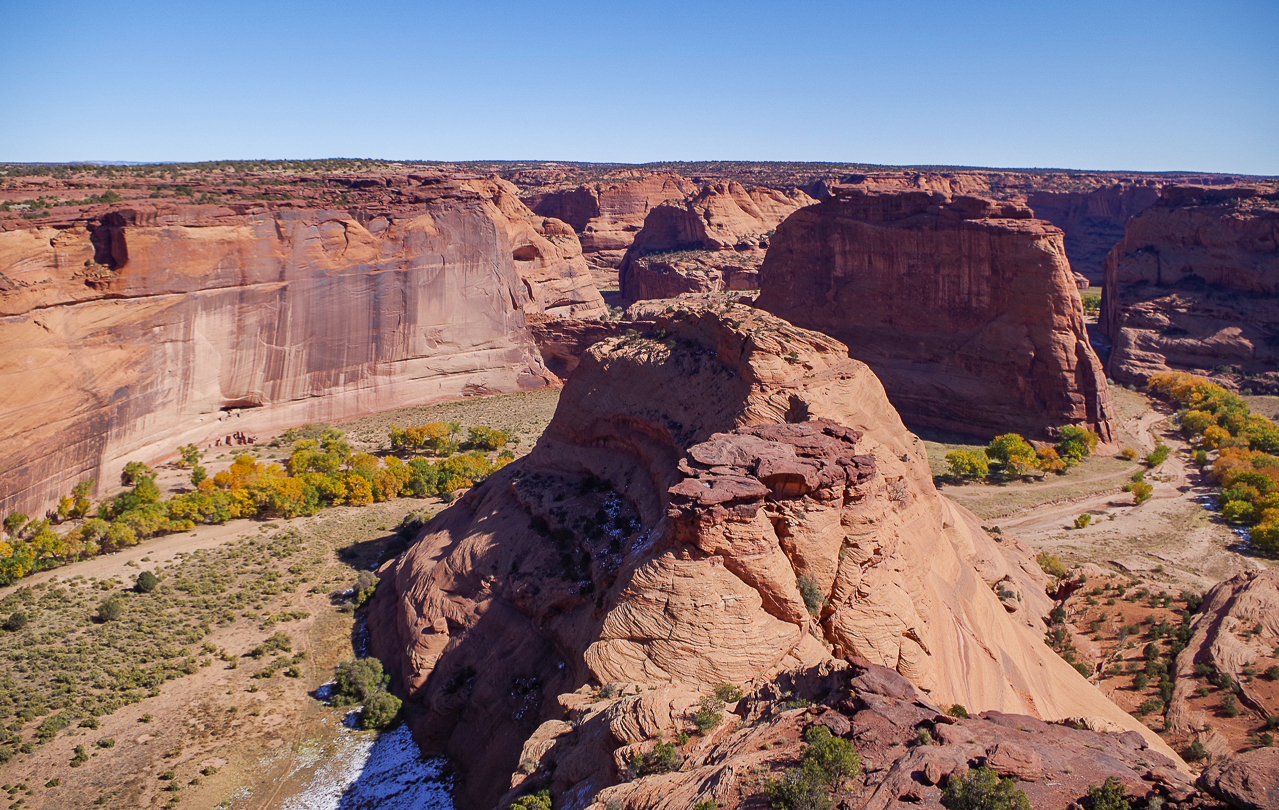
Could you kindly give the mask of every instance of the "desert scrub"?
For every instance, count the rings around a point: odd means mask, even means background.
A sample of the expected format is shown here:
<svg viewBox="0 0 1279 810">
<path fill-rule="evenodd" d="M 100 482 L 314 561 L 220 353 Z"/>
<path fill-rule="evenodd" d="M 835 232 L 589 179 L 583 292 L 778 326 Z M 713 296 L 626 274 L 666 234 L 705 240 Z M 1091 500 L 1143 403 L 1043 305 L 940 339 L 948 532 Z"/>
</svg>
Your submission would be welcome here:
<svg viewBox="0 0 1279 810">
<path fill-rule="evenodd" d="M 27 621 L 0 635 L 0 717 L 18 738 L 17 742 L 0 736 L 0 761 L 22 744 L 22 731 L 34 732 L 32 742 L 57 736 L 64 718 L 97 718 L 155 694 L 164 683 L 198 671 L 201 646 L 215 627 L 237 620 L 256 603 L 270 604 L 269 586 L 291 584 L 290 565 L 333 557 L 330 541 L 318 537 L 305 542 L 300 533 L 289 530 L 262 537 L 238 539 L 217 547 L 180 556 L 154 573 L 164 583 L 150 591 L 138 591 L 136 582 L 107 581 L 105 599 L 99 583 L 80 579 L 22 587 L 0 601 L 0 617 L 21 613 Z M 113 621 L 95 622 L 102 604 L 114 601 L 125 606 Z"/>
<path fill-rule="evenodd" d="M 381 662 L 375 658 L 366 658 L 341 663 L 336 670 L 334 682 L 334 693 L 331 702 L 335 707 L 363 705 L 360 717 L 362 728 L 381 730 L 391 727 L 398 719 L 401 703 L 400 699 L 384 690 L 389 678 L 384 672 Z"/>
</svg>

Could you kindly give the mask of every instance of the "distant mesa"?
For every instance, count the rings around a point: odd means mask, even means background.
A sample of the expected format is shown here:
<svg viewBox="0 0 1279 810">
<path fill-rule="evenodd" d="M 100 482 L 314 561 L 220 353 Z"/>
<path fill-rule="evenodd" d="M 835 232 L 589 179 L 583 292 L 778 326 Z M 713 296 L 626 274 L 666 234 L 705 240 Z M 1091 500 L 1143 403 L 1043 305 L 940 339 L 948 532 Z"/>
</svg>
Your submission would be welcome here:
<svg viewBox="0 0 1279 810">
<path fill-rule="evenodd" d="M 1013 430 L 1040 439 L 1062 424 L 1084 425 L 1109 440 L 1113 415 L 1105 375 L 1086 333 L 1081 297 L 1065 254 L 1062 232 L 1017 203 L 937 191 L 880 190 L 864 185 L 838 185 L 830 199 L 795 212 L 778 227 L 762 269 L 758 306 L 803 327 L 824 332 L 846 343 L 852 356 L 872 366 L 906 423 L 987 437 Z"/>
</svg>

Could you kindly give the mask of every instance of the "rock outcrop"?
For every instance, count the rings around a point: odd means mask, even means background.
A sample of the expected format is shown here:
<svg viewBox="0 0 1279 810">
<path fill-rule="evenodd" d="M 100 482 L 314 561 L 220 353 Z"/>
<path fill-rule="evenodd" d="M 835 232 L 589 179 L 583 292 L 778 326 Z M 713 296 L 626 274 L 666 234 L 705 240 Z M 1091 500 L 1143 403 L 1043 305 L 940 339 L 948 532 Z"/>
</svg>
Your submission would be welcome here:
<svg viewBox="0 0 1279 810">
<path fill-rule="evenodd" d="M 400 202 L 337 208 L 254 202 L 204 206 L 141 202 L 105 207 L 91 217 L 0 232 L 0 410 L 6 414 L 0 439 L 0 511 L 37 511 L 85 477 L 109 486 L 129 459 L 157 460 L 184 443 L 209 441 L 234 429 L 253 432 L 448 398 L 550 384 L 524 319 L 525 310 L 590 314 L 604 310 L 566 226 L 532 215 L 501 182 L 477 192 L 437 177 L 403 182 Z"/>
<path fill-rule="evenodd" d="M 408 701 L 415 736 L 428 750 L 453 756 L 463 771 L 457 801 L 466 808 L 493 807 L 507 787 L 506 775 L 555 747 L 568 696 L 587 686 L 641 697 L 608 717 L 611 740 L 556 759 L 555 777 L 566 785 L 565 807 L 584 807 L 597 792 L 614 783 L 638 745 L 721 681 L 754 690 L 793 670 L 859 657 L 902 673 L 938 704 L 1025 714 L 1147 734 L 1149 745 L 1172 755 L 1163 742 L 1107 700 L 1044 644 L 1045 580 L 1028 549 L 1010 539 L 992 540 L 974 516 L 936 493 L 922 443 L 906 431 L 872 372 L 836 341 L 746 306 L 653 302 L 648 330 L 603 341 L 590 348 L 564 389 L 556 416 L 532 453 L 501 471 L 441 513 L 403 557 L 386 564 L 369 616 L 373 652 L 386 662 Z M 1019 594 L 1010 604 L 1001 603 L 996 588 Z"/>
<path fill-rule="evenodd" d="M 1134 732 L 1100 733 L 1020 715 L 991 712 L 959 720 L 948 716 L 896 672 L 863 661 L 836 662 L 780 677 L 741 699 L 712 733 L 679 746 L 683 767 L 672 773 L 643 776 L 624 760 L 619 768 L 629 780 L 598 792 L 590 810 L 682 810 L 709 801 L 724 809 L 760 806 L 760 775 L 779 776 L 782 768 L 795 766 L 804 732 L 817 726 L 855 742 L 864 772 L 841 792 L 842 806 L 867 810 L 939 808 L 942 789 L 950 777 L 984 765 L 1016 783 L 1037 810 L 1063 810 L 1087 795 L 1088 788 L 1113 777 L 1133 799 L 1176 801 L 1187 808 L 1199 804 L 1194 786 L 1171 759 L 1149 749 L 1144 738 Z M 584 690 L 561 699 L 574 722 L 539 728 L 548 742 L 526 747 L 525 772 L 517 776 L 512 794 L 547 786 L 571 807 L 579 794 L 551 763 L 580 761 L 585 751 L 636 740 L 617 750 L 644 755 L 662 738 L 697 730 L 678 709 L 669 717 L 649 712 L 672 705 L 669 698 L 651 693 L 602 700 L 594 690 Z M 930 742 L 920 745 L 921 731 Z"/>
<path fill-rule="evenodd" d="M 650 210 L 619 267 L 619 283 L 622 297 L 630 301 L 670 297 L 687 292 L 715 292 L 758 288 L 758 269 L 773 231 L 791 212 L 816 201 L 796 188 L 788 192 L 762 187 L 748 189 L 736 182 L 709 183 L 692 198 L 666 202 Z"/>
<path fill-rule="evenodd" d="M 832 199 L 797 211 L 778 227 L 762 269 L 758 306 L 806 328 L 818 330 L 846 342 L 852 355 L 872 366 L 906 423 L 988 437 L 1013 430 L 1038 440 L 1062 424 L 1081 424 L 1109 439 L 1112 410 L 1105 376 L 1085 330 L 1081 299 L 1064 252 L 1060 229 L 1033 218 L 1026 207 L 979 198 L 924 191 L 867 192 L 863 187 L 840 187 Z"/>
<path fill-rule="evenodd" d="M 1168 727 L 1176 733 L 1189 736 L 1204 732 L 1214 720 L 1206 710 L 1208 706 L 1195 691 L 1208 683 L 1202 666 L 1218 680 L 1225 675 L 1245 712 L 1252 712 L 1260 721 L 1270 715 L 1274 696 L 1272 682 L 1245 678 L 1245 669 L 1259 666 L 1260 672 L 1268 669 L 1267 660 L 1279 644 L 1279 569 L 1243 572 L 1209 589 L 1191 625 L 1193 631 L 1185 649 L 1178 654 L 1175 666 L 1174 690 L 1167 715 Z M 1235 740 L 1241 748 L 1246 740 Z"/>
<path fill-rule="evenodd" d="M 1107 367 L 1111 377 L 1122 383 L 1142 383 L 1153 373 L 1177 369 L 1202 373 L 1227 365 L 1244 379 L 1274 371 L 1279 360 L 1279 205 L 1279 190 L 1262 186 L 1217 187 L 1171 186 L 1164 188 L 1159 201 L 1130 222 L 1123 240 L 1107 256 L 1101 326 L 1113 344 Z"/>
<path fill-rule="evenodd" d="M 1212 764 L 1202 775 L 1198 783 L 1206 790 L 1238 810 L 1269 810 L 1279 806 L 1279 749 L 1261 748 Z"/>
</svg>

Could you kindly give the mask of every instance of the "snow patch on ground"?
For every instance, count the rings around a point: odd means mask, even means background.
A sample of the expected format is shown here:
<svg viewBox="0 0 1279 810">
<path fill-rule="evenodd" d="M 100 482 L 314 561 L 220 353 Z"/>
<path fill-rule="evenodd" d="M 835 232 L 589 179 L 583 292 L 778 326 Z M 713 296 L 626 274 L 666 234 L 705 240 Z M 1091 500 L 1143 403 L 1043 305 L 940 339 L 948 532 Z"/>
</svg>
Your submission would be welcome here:
<svg viewBox="0 0 1279 810">
<path fill-rule="evenodd" d="M 339 739 L 337 751 L 316 772 L 307 788 L 283 801 L 282 810 L 429 810 L 454 810 L 451 796 L 452 780 L 444 775 L 445 760 L 441 759 L 424 759 L 407 726 L 403 724 L 393 730 L 376 735 L 368 733 L 354 733 Z"/>
</svg>

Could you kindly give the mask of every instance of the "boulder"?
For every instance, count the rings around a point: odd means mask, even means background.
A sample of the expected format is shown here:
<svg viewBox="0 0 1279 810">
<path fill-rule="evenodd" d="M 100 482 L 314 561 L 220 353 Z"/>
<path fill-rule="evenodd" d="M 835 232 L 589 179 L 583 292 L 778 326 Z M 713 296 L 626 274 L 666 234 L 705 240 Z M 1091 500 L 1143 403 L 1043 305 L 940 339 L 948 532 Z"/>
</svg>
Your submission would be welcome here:
<svg viewBox="0 0 1279 810">
<path fill-rule="evenodd" d="M 1237 810 L 1271 810 L 1279 806 L 1279 748 L 1260 748 L 1214 763 L 1205 770 L 1199 780 L 1199 786 Z"/>
</svg>

